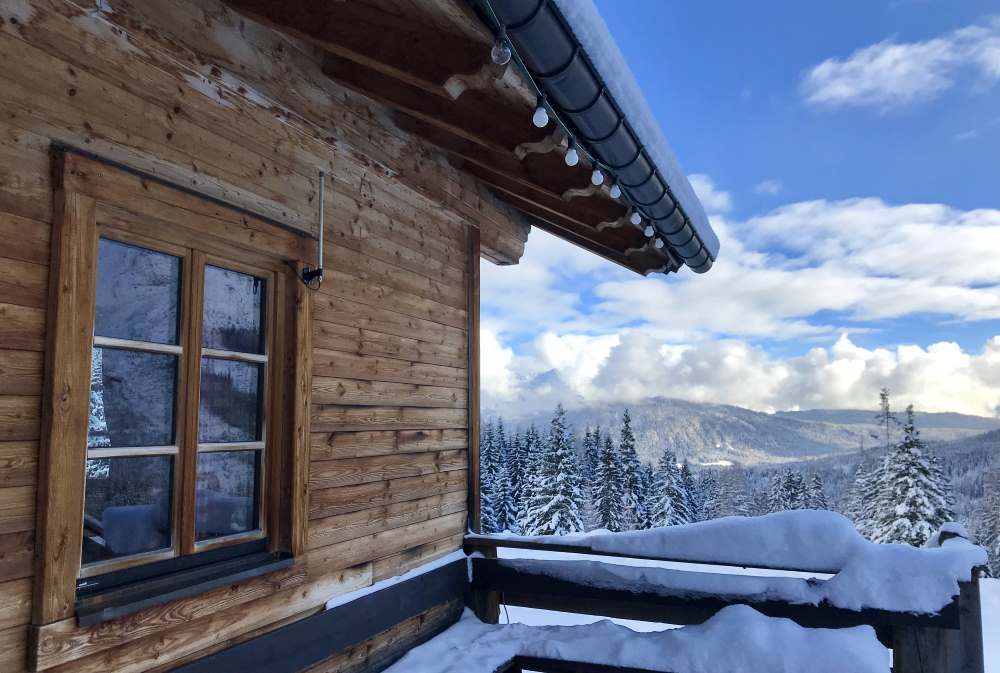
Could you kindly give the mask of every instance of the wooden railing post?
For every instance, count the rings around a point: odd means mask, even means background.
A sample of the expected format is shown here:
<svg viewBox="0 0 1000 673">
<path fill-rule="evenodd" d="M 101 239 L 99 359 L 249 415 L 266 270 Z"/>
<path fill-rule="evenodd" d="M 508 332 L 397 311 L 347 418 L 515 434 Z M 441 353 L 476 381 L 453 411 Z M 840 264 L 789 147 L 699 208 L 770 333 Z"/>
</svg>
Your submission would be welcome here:
<svg viewBox="0 0 1000 673">
<path fill-rule="evenodd" d="M 979 581 L 980 572 L 975 570 L 971 581 L 960 583 L 959 611 L 961 624 L 959 630 L 909 626 L 896 626 L 893 631 L 893 673 L 985 673 L 981 602 Z"/>
<path fill-rule="evenodd" d="M 477 617 L 485 623 L 495 624 L 499 623 L 500 593 L 479 587 L 474 584 L 471 590 L 470 605 Z M 495 547 L 484 546 L 466 549 L 466 553 L 473 551 L 480 553 L 484 558 L 497 559 L 497 552 Z"/>
</svg>

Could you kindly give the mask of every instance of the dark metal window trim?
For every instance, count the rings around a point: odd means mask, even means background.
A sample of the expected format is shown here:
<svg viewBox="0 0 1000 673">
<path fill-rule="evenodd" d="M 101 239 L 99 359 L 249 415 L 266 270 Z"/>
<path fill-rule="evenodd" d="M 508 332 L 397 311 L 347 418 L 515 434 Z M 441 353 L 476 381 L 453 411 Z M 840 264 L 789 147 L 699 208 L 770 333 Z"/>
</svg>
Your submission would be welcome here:
<svg viewBox="0 0 1000 673">
<path fill-rule="evenodd" d="M 106 622 L 149 608 L 289 567 L 295 562 L 290 553 L 267 551 L 267 540 L 261 539 L 249 543 L 207 551 L 196 555 L 174 558 L 143 566 L 137 566 L 79 581 L 77 590 L 76 613 L 78 625 L 85 626 Z"/>
</svg>

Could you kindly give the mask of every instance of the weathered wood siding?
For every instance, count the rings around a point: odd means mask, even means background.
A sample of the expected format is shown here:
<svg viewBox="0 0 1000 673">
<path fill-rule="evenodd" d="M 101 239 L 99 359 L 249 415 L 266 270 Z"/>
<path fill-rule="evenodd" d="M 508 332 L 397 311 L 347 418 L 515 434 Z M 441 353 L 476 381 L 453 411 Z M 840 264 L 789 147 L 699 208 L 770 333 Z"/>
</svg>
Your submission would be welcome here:
<svg viewBox="0 0 1000 673">
<path fill-rule="evenodd" d="M 72 619 L 38 629 L 39 667 L 61 673 L 164 671 L 318 610 L 327 598 L 393 575 L 460 547 L 466 520 L 469 373 L 467 351 L 468 308 L 466 226 L 479 227 L 484 255 L 505 262 L 517 261 L 526 231 L 472 181 L 418 141 L 395 128 L 388 111 L 324 78 L 314 49 L 243 18 L 214 0 L 99 0 L 0 0 L 0 355 L 0 671 L 15 673 L 26 668 L 31 616 L 35 508 L 53 195 L 50 150 L 54 142 L 71 145 L 156 175 L 307 232 L 314 228 L 318 169 L 328 172 L 326 280 L 314 297 L 311 461 L 308 468 L 309 516 L 305 553 L 294 568 L 96 627 L 79 628 Z M 447 605 L 317 669 L 348 670 L 372 655 L 385 656 L 454 611 Z"/>
</svg>

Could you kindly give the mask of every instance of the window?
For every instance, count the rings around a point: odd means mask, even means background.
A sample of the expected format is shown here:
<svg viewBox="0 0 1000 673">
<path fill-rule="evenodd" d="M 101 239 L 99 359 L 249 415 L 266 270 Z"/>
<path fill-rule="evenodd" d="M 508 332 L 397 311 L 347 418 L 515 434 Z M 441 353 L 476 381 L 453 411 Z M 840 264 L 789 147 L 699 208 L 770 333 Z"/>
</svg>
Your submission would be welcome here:
<svg viewBox="0 0 1000 673">
<path fill-rule="evenodd" d="M 273 274 L 235 261 L 207 255 L 204 251 L 143 241 L 101 225 L 98 242 L 94 328 L 91 369 L 81 576 L 86 577 L 118 568 L 197 552 L 212 547 L 266 536 L 262 512 L 265 466 L 267 461 L 268 375 L 272 299 L 268 299 Z"/>
<path fill-rule="evenodd" d="M 297 279 L 298 269 L 316 253 L 312 239 L 160 183 L 69 152 L 60 155 L 62 182 L 53 232 L 52 277 L 40 469 L 36 625 L 73 617 L 102 621 L 184 593 L 286 564 L 305 549 L 309 422 L 311 293 Z"/>
</svg>

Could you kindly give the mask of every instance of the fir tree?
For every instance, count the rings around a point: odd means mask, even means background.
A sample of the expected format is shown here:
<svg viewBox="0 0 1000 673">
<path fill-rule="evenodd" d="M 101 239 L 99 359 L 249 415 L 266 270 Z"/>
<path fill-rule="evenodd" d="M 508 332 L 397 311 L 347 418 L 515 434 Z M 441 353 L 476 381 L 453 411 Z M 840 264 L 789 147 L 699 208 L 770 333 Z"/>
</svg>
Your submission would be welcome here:
<svg viewBox="0 0 1000 673">
<path fill-rule="evenodd" d="M 640 463 L 639 479 L 640 489 L 638 496 L 638 507 L 636 521 L 636 528 L 642 530 L 649 529 L 654 526 L 653 519 L 653 510 L 655 506 L 654 499 L 654 481 L 655 479 L 653 467 L 645 463 Z"/>
<path fill-rule="evenodd" d="M 549 434 L 540 457 L 540 470 L 537 478 L 536 489 L 531 498 L 525 526 L 527 532 L 532 535 L 559 535 L 583 531 L 583 524 L 581 514 L 583 499 L 576 453 L 571 441 L 571 436 L 566 425 L 565 412 L 561 404 L 557 408 L 550 425 Z"/>
<path fill-rule="evenodd" d="M 814 473 L 806 488 L 805 503 L 805 507 L 809 509 L 822 510 L 829 509 L 825 493 L 822 479 L 819 473 Z"/>
<path fill-rule="evenodd" d="M 680 469 L 678 468 L 675 454 L 668 450 L 662 454 L 658 464 L 654 482 L 654 505 L 652 515 L 653 526 L 667 526 L 688 523 L 690 519 L 690 515 L 688 511 L 688 499 Z"/>
<path fill-rule="evenodd" d="M 888 453 L 892 447 L 892 432 L 899 424 L 897 417 L 891 410 L 890 397 L 890 392 L 888 388 L 883 387 L 880 391 L 880 408 L 875 418 L 875 422 L 879 428 L 883 443 L 884 450 Z"/>
<path fill-rule="evenodd" d="M 939 482 L 931 460 L 925 454 L 925 448 L 915 424 L 912 405 L 907 408 L 902 440 L 885 460 L 878 515 L 873 530 L 873 540 L 882 543 L 903 543 L 922 547 L 927 540 L 947 519 L 941 517 L 949 511 L 947 485 Z"/>
<path fill-rule="evenodd" d="M 524 474 L 518 507 L 517 525 L 522 534 L 528 534 L 527 526 L 528 512 L 534 495 L 539 489 L 539 475 L 542 468 L 542 449 L 540 436 L 536 427 L 532 424 L 524 433 Z"/>
<path fill-rule="evenodd" d="M 622 500 L 621 505 L 624 513 L 626 529 L 636 528 L 642 515 L 639 511 L 641 507 L 641 492 L 642 488 L 640 472 L 641 467 L 635 445 L 635 438 L 628 409 L 624 410 L 619 449 L 621 465 Z"/>
<path fill-rule="evenodd" d="M 103 350 L 95 347 L 92 351 L 92 365 L 87 444 L 87 448 L 104 448 L 112 446 L 107 424 L 105 411 L 103 365 Z"/>
<path fill-rule="evenodd" d="M 993 479 L 987 482 L 984 491 L 984 496 L 977 513 L 975 531 L 975 542 L 987 551 L 989 572 L 992 577 L 1000 577 L 1000 475 L 994 475 Z"/>
<path fill-rule="evenodd" d="M 785 486 L 791 474 L 790 470 L 786 470 L 784 474 L 775 473 L 771 478 L 769 487 L 768 498 L 769 512 L 778 512 L 787 510 L 791 508 L 789 501 L 787 496 L 788 492 Z"/>
<path fill-rule="evenodd" d="M 704 471 L 699 482 L 699 489 L 702 499 L 702 520 L 707 520 L 717 518 L 724 515 L 724 505 L 720 485 L 716 475 L 711 471 Z"/>
<path fill-rule="evenodd" d="M 522 505 L 524 497 L 526 471 L 526 451 L 524 434 L 519 428 L 509 440 L 507 455 L 507 467 L 509 488 L 508 529 L 515 533 L 521 533 L 520 523 L 522 516 Z"/>
<path fill-rule="evenodd" d="M 686 523 L 692 523 L 701 520 L 702 513 L 701 509 L 703 502 L 698 490 L 698 486 L 686 458 L 685 458 L 680 469 L 681 481 L 683 488 L 683 494 L 685 498 L 685 509 L 687 513 Z"/>
<path fill-rule="evenodd" d="M 592 483 L 597 463 L 598 447 L 597 443 L 598 439 L 588 426 L 585 433 L 582 445 L 583 452 L 582 469 L 582 475 L 585 483 Z"/>
<path fill-rule="evenodd" d="M 807 488 L 803 477 L 801 473 L 795 471 L 787 470 L 783 478 L 782 487 L 784 491 L 784 500 L 787 505 L 786 509 L 802 509 L 806 506 Z"/>
<path fill-rule="evenodd" d="M 484 424 L 481 434 L 480 447 L 480 503 L 481 533 L 495 533 L 500 531 L 497 520 L 496 505 L 496 478 L 497 474 L 496 445 L 496 429 L 492 419 Z"/>
<path fill-rule="evenodd" d="M 625 521 L 622 510 L 623 488 L 621 467 L 619 454 L 609 436 L 605 436 L 603 445 L 598 455 L 598 459 L 593 487 L 593 508 L 595 519 L 595 524 L 599 527 L 614 532 L 625 530 Z"/>
</svg>

